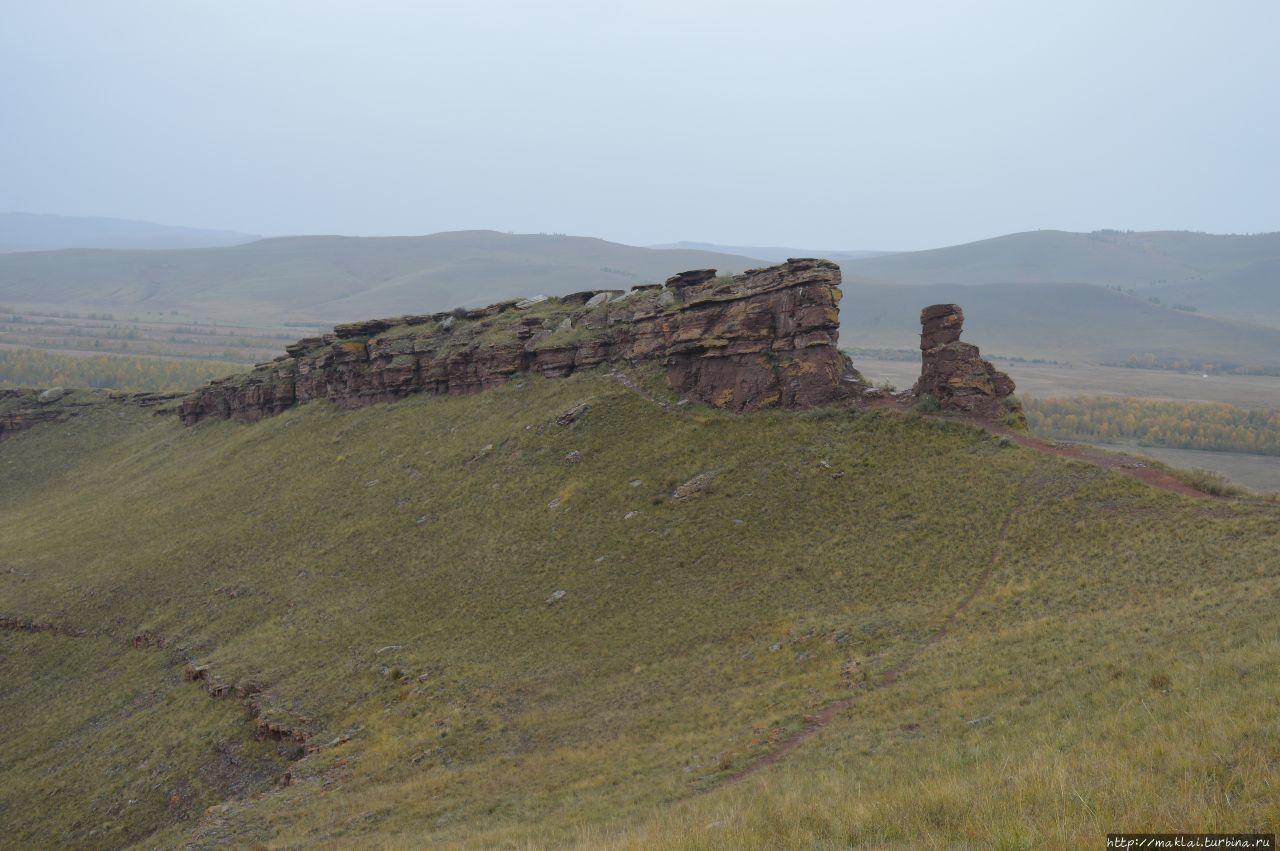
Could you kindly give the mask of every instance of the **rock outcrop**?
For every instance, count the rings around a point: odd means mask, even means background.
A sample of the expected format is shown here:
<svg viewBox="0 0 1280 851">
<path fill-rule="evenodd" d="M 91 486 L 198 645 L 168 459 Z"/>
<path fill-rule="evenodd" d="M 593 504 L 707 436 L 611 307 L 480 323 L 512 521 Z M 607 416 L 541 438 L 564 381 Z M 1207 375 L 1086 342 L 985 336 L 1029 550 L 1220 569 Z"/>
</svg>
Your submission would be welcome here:
<svg viewBox="0 0 1280 851">
<path fill-rule="evenodd" d="M 251 421 L 321 398 L 351 409 L 415 393 L 464 394 L 507 383 L 517 372 L 559 377 L 604 363 L 662 363 L 671 387 L 682 397 L 742 413 L 776 405 L 801 410 L 835 401 L 859 379 L 837 347 L 840 270 L 826 260 L 794 259 L 780 265 L 720 279 L 712 269 L 677 274 L 663 286 L 642 285 L 625 294 L 614 291 L 587 291 L 562 298 L 509 301 L 481 309 L 339 324 L 330 335 L 304 339 L 286 347 L 286 354 L 248 373 L 215 381 L 183 400 L 178 410 L 184 424 L 217 417 Z"/>
<path fill-rule="evenodd" d="M 144 408 L 155 407 L 178 398 L 178 394 L 154 393 L 125 393 L 97 390 L 72 390 L 53 388 L 44 391 L 28 388 L 0 389 L 0 440 L 43 423 L 65 421 L 101 404 L 119 403 Z"/>
<path fill-rule="evenodd" d="M 1008 375 L 995 369 L 991 363 L 981 358 L 978 347 L 960 341 L 964 318 L 962 309 L 957 304 L 938 304 L 924 308 L 921 313 L 921 330 L 922 371 L 912 391 L 918 399 L 927 396 L 933 398 L 941 409 L 989 419 L 1002 419 L 1011 415 L 1021 419 L 1021 410 L 1013 396 L 1015 385 Z"/>
</svg>

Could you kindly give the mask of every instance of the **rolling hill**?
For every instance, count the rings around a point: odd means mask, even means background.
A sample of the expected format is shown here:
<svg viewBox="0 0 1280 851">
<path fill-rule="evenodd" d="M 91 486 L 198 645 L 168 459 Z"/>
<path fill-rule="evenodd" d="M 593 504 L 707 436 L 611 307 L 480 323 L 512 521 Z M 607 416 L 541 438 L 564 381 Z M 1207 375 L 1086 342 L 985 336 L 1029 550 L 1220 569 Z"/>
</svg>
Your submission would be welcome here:
<svg viewBox="0 0 1280 851">
<path fill-rule="evenodd" d="M 0 811 L 4 847 L 529 847 L 737 849 L 795 847 L 1090 847 L 1113 829 L 1274 830 L 1280 819 L 1273 783 L 1280 717 L 1276 702 L 1280 531 L 1274 503 L 1181 497 L 1108 470 L 1033 452 L 958 421 L 842 408 L 735 416 L 696 404 L 675 406 L 656 375 L 582 372 L 565 379 L 526 378 L 476 396 L 413 397 L 349 412 L 314 403 L 248 426 L 219 420 L 194 427 L 79 390 L 54 405 L 88 404 L 70 421 L 36 426 L 0 443 Z"/>
<path fill-rule="evenodd" d="M 1035 232 L 933 251 L 839 260 L 845 275 L 842 345 L 855 348 L 915 348 L 919 309 L 926 304 L 955 301 L 968 309 L 979 334 L 992 354 L 1088 362 L 1121 362 L 1150 353 L 1157 358 L 1280 369 L 1280 330 L 1259 325 L 1271 303 L 1280 317 L 1280 290 L 1270 286 L 1279 261 L 1257 260 L 1280 245 L 1280 236 L 1234 237 L 1179 233 L 1136 234 Z M 714 267 L 727 274 L 762 264 L 751 257 L 686 248 L 638 248 L 591 238 L 468 231 L 417 237 L 362 238 L 322 236 L 267 239 L 233 247 L 163 251 L 71 250 L 0 255 L 0 305 L 30 305 L 46 311 L 106 311 L 116 316 L 175 312 L 189 319 L 271 326 L 286 323 L 331 323 L 484 304 L 541 293 L 552 295 L 593 288 L 624 288 L 689 269 Z M 1214 301 L 1224 315 L 1252 319 L 1253 323 L 1213 317 L 1203 304 Z M 1108 288 L 1120 285 L 1147 284 L 1134 297 Z M 1168 309 L 1174 303 L 1202 304 L 1199 313 Z M 1184 283 L 1190 274 L 1204 274 L 1204 281 Z"/>
<path fill-rule="evenodd" d="M 418 237 L 377 237 L 310 236 L 267 239 L 233 247 L 174 251 L 62 251 L 0 255 L 0 303 L 129 311 L 178 311 L 204 318 L 263 323 L 290 321 L 349 321 L 375 315 L 394 315 L 485 304 L 522 295 L 562 293 L 591 288 L 626 288 L 692 268 L 715 267 L 729 274 L 760 264 L 747 258 L 694 250 L 652 250 L 581 237 L 506 234 L 489 231 L 462 231 Z"/>
<path fill-rule="evenodd" d="M 1151 353 L 1158 359 L 1182 359 L 1200 363 L 1231 363 L 1271 369 L 1280 367 L 1280 329 L 1185 312 L 1101 287 L 1084 284 L 1025 284 L 893 286 L 845 284 L 840 341 L 847 347 L 914 349 L 918 343 L 913 322 L 923 304 L 954 302 L 963 306 L 969 319 L 967 326 L 987 354 L 1098 363 L 1127 361 L 1128 357 Z"/>
<path fill-rule="evenodd" d="M 133 220 L 99 217 L 82 217 L 10 212 L 0 214 L 0 252 L 49 250 L 67 248 L 128 249 L 176 249 L 236 245 L 256 240 L 257 236 L 228 231 L 171 226 Z"/>
<path fill-rule="evenodd" d="M 1097 231 L 1086 233 L 1045 230 L 1012 234 L 962 245 L 841 262 L 849 279 L 873 283 L 910 284 L 1079 283 L 1132 288 L 1191 283 L 1242 270 L 1260 261 L 1280 258 L 1280 233 L 1249 235 L 1221 235 L 1176 231 L 1144 232 Z M 1212 313 L 1210 304 L 1196 306 Z"/>
<path fill-rule="evenodd" d="M 1211 305 L 1214 314 L 1255 322 L 1263 321 L 1280 326 L 1280 257 L 1271 257 L 1217 274 L 1200 281 L 1162 285 L 1154 290 L 1166 302 L 1196 305 Z"/>
<path fill-rule="evenodd" d="M 775 246 L 732 246 L 701 242 L 681 241 L 677 242 L 648 246 L 657 249 L 673 249 L 709 251 L 744 256 L 768 261 L 774 263 L 782 262 L 790 258 L 805 257 L 820 257 L 838 262 L 845 260 L 884 256 L 895 252 L 868 250 L 825 250 Z"/>
</svg>

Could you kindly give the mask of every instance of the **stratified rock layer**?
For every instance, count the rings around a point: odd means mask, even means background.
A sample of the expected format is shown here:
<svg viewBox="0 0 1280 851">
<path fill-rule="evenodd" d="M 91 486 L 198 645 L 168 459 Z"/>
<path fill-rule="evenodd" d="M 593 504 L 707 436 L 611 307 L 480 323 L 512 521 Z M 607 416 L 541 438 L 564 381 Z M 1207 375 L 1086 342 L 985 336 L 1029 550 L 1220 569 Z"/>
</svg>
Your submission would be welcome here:
<svg viewBox="0 0 1280 851">
<path fill-rule="evenodd" d="M 717 278 L 713 269 L 687 272 L 669 279 L 665 286 L 640 286 L 627 295 L 614 291 L 576 293 L 565 298 L 506 302 L 481 309 L 368 321 L 339 326 L 326 336 L 304 339 L 285 348 L 287 354 L 246 374 L 213 382 L 182 401 L 178 413 L 187 425 L 210 417 L 252 421 L 319 398 L 350 409 L 415 393 L 464 394 L 503 384 L 519 372 L 558 377 L 605 363 L 664 364 L 671 387 L 683 397 L 739 412 L 777 406 L 804 410 L 840 398 L 856 375 L 837 348 L 840 271 L 834 262 L 796 258 L 781 265 L 747 272 L 731 278 Z"/>
<path fill-rule="evenodd" d="M 957 304 L 938 304 L 924 308 L 921 313 L 922 372 L 912 391 L 918 398 L 927 395 L 935 399 L 941 409 L 997 420 L 1011 415 L 1020 419 L 1021 411 L 1012 395 L 1016 386 L 1008 375 L 995 369 L 991 363 L 981 358 L 978 347 L 960 341 L 964 318 L 962 309 Z"/>
<path fill-rule="evenodd" d="M 30 388 L 0 389 L 0 440 L 43 423 L 65 421 L 99 405 L 116 403 L 151 408 L 176 398 L 176 394 L 152 393 L 121 393 L 110 391 L 54 388 L 42 391 Z"/>
</svg>

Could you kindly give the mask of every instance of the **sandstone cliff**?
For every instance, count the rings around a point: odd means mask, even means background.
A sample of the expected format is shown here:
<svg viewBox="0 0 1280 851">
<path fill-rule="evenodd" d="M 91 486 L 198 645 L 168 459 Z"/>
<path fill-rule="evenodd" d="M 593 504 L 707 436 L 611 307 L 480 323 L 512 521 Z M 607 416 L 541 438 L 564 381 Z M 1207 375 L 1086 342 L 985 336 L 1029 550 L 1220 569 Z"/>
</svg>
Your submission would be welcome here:
<svg viewBox="0 0 1280 851">
<path fill-rule="evenodd" d="M 958 412 L 989 419 L 1001 419 L 1010 415 L 1021 419 L 1021 410 L 1012 396 L 1015 386 L 1008 375 L 995 369 L 991 363 L 981 358 L 978 347 L 960 341 L 964 316 L 959 304 L 938 304 L 924 308 L 921 313 L 921 331 L 922 372 L 912 391 L 916 397 L 931 396 L 942 410 Z"/>
<path fill-rule="evenodd" d="M 178 413 L 187 425 L 210 417 L 254 421 L 300 403 L 324 398 L 344 407 L 358 407 L 419 392 L 438 394 L 470 393 L 507 382 L 515 374 L 528 372 L 556 378 L 605 363 L 658 363 L 665 367 L 670 386 L 683 397 L 739 412 L 774 406 L 803 409 L 834 401 L 859 379 L 837 347 L 840 272 L 834 262 L 795 258 L 781 265 L 721 278 L 712 270 L 687 271 L 660 285 L 637 286 L 628 295 L 618 291 L 588 291 L 554 299 L 530 299 L 477 309 L 346 324 L 322 337 L 304 339 L 287 347 L 285 355 L 248 373 L 216 381 L 183 400 Z"/>
</svg>

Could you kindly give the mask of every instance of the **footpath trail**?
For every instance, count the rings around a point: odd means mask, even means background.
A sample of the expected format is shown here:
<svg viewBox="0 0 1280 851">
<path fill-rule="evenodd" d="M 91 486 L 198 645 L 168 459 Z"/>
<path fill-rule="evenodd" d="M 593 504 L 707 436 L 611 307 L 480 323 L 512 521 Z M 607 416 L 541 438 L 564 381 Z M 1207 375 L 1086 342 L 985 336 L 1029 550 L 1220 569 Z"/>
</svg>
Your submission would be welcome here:
<svg viewBox="0 0 1280 851">
<path fill-rule="evenodd" d="M 986 566 L 972 584 L 968 591 L 927 639 L 914 648 L 900 661 L 880 674 L 868 688 L 856 694 L 830 703 L 814 714 L 806 716 L 804 727 L 781 741 L 767 754 L 703 790 L 705 792 L 744 780 L 782 761 L 824 727 L 875 691 L 891 686 L 918 661 L 925 652 L 945 638 L 956 621 L 969 607 L 975 598 L 985 589 L 1003 556 L 1010 528 L 1021 504 L 1019 499 L 1009 510 L 1000 528 L 992 554 Z"/>
<path fill-rule="evenodd" d="M 1199 497 L 1212 496 L 1191 486 L 1172 475 L 1132 456 L 1104 451 L 1076 444 L 1060 444 L 1046 441 L 1023 432 L 1015 431 L 1002 426 L 980 424 L 987 430 L 1023 447 L 1046 454 L 1086 462 L 1136 478 L 1154 487 L 1184 496 Z"/>
</svg>

